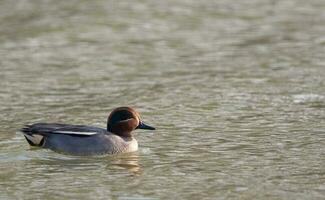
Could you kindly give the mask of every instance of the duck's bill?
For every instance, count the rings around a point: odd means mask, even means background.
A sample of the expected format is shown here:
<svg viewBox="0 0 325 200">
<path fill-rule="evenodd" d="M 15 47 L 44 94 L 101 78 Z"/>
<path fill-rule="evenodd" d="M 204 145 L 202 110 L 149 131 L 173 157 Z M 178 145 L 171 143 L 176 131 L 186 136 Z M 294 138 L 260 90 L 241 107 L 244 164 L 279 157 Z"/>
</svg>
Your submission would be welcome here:
<svg viewBox="0 0 325 200">
<path fill-rule="evenodd" d="M 155 130 L 155 128 L 144 123 L 145 122 L 140 121 L 139 125 L 138 125 L 137 129 L 144 129 L 151 130 Z"/>
</svg>

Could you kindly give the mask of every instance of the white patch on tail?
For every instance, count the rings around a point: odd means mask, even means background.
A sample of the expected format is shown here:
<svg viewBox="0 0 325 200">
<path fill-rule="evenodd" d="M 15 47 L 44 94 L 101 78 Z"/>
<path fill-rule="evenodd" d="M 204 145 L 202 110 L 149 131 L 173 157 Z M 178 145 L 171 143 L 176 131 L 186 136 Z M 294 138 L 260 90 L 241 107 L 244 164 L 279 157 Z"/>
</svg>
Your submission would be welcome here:
<svg viewBox="0 0 325 200">
<path fill-rule="evenodd" d="M 23 135 L 32 143 L 37 146 L 40 145 L 41 142 L 43 138 L 43 136 L 35 134 L 31 135 L 25 134 Z"/>
</svg>

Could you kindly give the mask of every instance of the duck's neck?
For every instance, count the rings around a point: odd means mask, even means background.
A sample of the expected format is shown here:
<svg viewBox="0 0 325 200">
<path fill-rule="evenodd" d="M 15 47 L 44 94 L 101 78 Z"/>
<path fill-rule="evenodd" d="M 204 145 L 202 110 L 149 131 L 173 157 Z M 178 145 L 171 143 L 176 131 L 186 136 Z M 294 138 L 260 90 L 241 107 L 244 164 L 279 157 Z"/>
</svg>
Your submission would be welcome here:
<svg viewBox="0 0 325 200">
<path fill-rule="evenodd" d="M 118 133 L 114 133 L 114 134 L 119 136 L 123 138 L 133 138 L 132 134 L 129 132 L 120 132 Z"/>
<path fill-rule="evenodd" d="M 130 137 L 126 137 L 120 136 L 124 141 L 128 142 L 134 140 L 136 139 L 132 136 Z"/>
</svg>

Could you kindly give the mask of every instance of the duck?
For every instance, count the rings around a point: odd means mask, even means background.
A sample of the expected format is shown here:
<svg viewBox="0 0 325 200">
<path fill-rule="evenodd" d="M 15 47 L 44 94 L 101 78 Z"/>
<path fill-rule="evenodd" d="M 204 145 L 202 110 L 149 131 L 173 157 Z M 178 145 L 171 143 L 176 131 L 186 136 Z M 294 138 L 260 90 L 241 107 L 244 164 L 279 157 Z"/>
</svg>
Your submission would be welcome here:
<svg viewBox="0 0 325 200">
<path fill-rule="evenodd" d="M 80 156 L 94 155 L 113 154 L 126 153 L 133 152 L 138 150 L 138 143 L 134 136 L 132 131 L 138 129 L 155 130 L 155 128 L 144 123 L 140 118 L 140 114 L 130 107 L 118 107 L 113 110 L 108 117 L 107 122 L 107 129 L 93 126 L 64 124 L 60 123 L 37 123 L 29 125 L 26 125 L 20 130 L 23 134 L 30 146 L 48 149 L 59 153 Z"/>
</svg>

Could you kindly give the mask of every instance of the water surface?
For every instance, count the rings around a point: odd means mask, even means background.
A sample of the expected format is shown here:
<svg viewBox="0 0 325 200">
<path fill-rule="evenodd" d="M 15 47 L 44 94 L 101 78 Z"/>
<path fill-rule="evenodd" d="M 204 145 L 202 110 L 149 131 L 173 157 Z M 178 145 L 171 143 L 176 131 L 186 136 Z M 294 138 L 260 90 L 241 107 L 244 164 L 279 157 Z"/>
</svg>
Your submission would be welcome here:
<svg viewBox="0 0 325 200">
<path fill-rule="evenodd" d="M 244 1 L 228 0 L 217 1 L 205 0 L 153 1 L 139 0 L 130 2 L 122 1 L 53 1 L 3 0 L 0 4 L 0 199 L 325 199 L 325 59 L 325 3 L 321 0 Z M 18 131 L 25 123 L 46 122 L 55 122 L 92 125 L 105 127 L 107 115 L 113 108 L 124 105 L 135 106 L 145 121 L 157 127 L 156 132 L 135 131 L 141 149 L 135 153 L 115 156 L 79 157 L 58 154 L 47 150 L 31 149 Z"/>
</svg>

